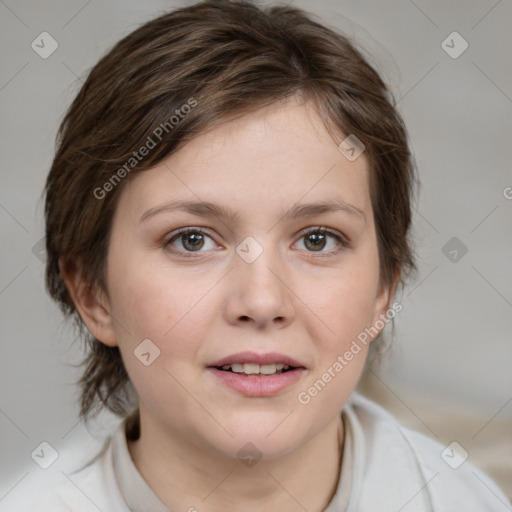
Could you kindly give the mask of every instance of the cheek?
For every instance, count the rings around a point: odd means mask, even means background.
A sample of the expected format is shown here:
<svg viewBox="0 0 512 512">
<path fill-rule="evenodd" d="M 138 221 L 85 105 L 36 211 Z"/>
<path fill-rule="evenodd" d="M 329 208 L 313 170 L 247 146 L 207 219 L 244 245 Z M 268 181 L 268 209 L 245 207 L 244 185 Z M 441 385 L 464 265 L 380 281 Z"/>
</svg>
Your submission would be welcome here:
<svg viewBox="0 0 512 512">
<path fill-rule="evenodd" d="M 140 260 L 135 264 L 126 262 L 111 274 L 113 314 L 116 318 L 115 327 L 119 346 L 127 372 L 141 399 L 155 411 L 161 406 L 162 395 L 166 397 L 166 405 L 173 404 L 177 410 L 183 411 L 188 399 L 178 382 L 184 382 L 191 377 L 190 362 L 194 360 L 202 342 L 208 335 L 208 320 L 206 316 L 217 310 L 211 303 L 211 298 L 207 293 L 212 284 L 200 279 L 192 279 L 185 281 L 180 273 L 174 273 L 171 277 L 162 270 L 144 270 L 144 263 Z M 147 367 L 137 354 L 150 352 L 151 363 Z M 143 353 L 138 347 L 146 347 Z"/>
<path fill-rule="evenodd" d="M 331 300 L 326 305 L 326 313 L 333 330 L 340 341 L 350 339 L 358 334 L 359 331 L 367 327 L 373 316 L 375 295 L 376 291 L 374 282 L 368 280 L 366 275 L 355 274 L 349 282 L 345 281 L 331 296 Z"/>
<path fill-rule="evenodd" d="M 178 377 L 182 375 L 196 356 L 208 334 L 213 315 L 219 315 L 219 304 L 215 303 L 217 295 L 215 285 L 219 278 L 210 272 L 205 275 L 172 271 L 160 261 L 156 262 L 150 255 L 145 259 L 140 253 L 138 258 L 118 259 L 119 264 L 111 271 L 109 283 L 112 290 L 112 314 L 116 318 L 115 327 L 119 345 L 127 369 L 135 386 L 156 386 L 156 371 L 148 372 L 134 356 L 134 352 L 143 340 L 149 339 L 158 347 L 159 355 L 151 365 L 152 369 L 169 370 Z M 170 378 L 164 374 L 163 379 L 167 386 Z M 147 377 L 151 382 L 143 382 Z"/>
<path fill-rule="evenodd" d="M 305 413 L 316 417 L 321 421 L 329 421 L 334 411 L 340 410 L 355 388 L 365 365 L 369 347 L 368 340 L 361 341 L 358 337 L 372 322 L 374 310 L 374 301 L 378 280 L 378 273 L 372 271 L 372 267 L 365 267 L 358 270 L 354 269 L 341 271 L 330 279 L 328 285 L 314 293 L 309 292 L 308 300 L 311 305 L 307 327 L 311 339 L 316 346 L 317 360 L 313 370 L 296 397 L 299 409 Z"/>
<path fill-rule="evenodd" d="M 208 290 L 208 284 L 199 279 L 184 280 L 182 272 L 171 272 L 159 262 L 155 263 L 151 256 L 145 257 L 139 254 L 140 258 L 131 258 L 117 259 L 117 264 L 110 274 L 109 285 L 112 297 L 113 314 L 126 323 L 127 330 L 138 336 L 163 340 L 175 330 L 191 312 Z M 120 337 L 124 338 L 122 330 Z"/>
<path fill-rule="evenodd" d="M 362 331 L 372 323 L 375 310 L 375 303 L 378 287 L 378 260 L 369 253 L 368 258 L 353 258 L 353 264 L 342 267 L 336 272 L 316 280 L 312 279 L 302 283 L 301 287 L 303 291 L 304 303 L 311 309 L 309 327 L 311 331 L 311 337 L 324 345 L 322 353 L 330 354 L 335 350 L 342 350 L 345 345 L 349 344 Z"/>
</svg>

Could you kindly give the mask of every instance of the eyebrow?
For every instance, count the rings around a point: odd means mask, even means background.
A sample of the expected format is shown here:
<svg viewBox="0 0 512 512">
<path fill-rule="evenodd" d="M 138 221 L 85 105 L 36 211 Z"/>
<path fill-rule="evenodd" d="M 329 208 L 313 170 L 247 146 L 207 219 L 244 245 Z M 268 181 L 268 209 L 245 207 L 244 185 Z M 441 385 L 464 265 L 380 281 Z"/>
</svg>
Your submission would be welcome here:
<svg viewBox="0 0 512 512">
<path fill-rule="evenodd" d="M 140 224 L 160 213 L 176 211 L 181 211 L 203 217 L 213 217 L 220 218 L 232 221 L 240 218 L 239 213 L 226 206 L 220 205 L 206 201 L 187 201 L 180 200 L 169 202 L 155 207 L 148 210 L 138 219 Z M 339 199 L 331 202 L 303 203 L 297 203 L 291 207 L 288 211 L 282 213 L 280 220 L 293 220 L 304 217 L 309 217 L 322 214 L 341 211 L 360 218 L 366 224 L 366 218 L 365 213 L 360 209 Z"/>
</svg>

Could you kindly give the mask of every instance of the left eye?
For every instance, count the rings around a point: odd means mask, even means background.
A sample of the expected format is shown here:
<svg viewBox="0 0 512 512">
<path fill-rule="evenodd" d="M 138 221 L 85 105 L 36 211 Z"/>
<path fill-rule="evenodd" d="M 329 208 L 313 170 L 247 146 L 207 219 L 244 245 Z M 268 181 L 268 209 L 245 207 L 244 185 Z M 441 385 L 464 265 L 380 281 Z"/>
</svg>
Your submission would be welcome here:
<svg viewBox="0 0 512 512">
<path fill-rule="evenodd" d="M 316 229 L 310 231 L 302 236 L 297 243 L 301 242 L 308 252 L 329 252 L 336 249 L 340 244 L 343 245 L 342 240 L 340 236 L 323 229 Z M 327 250 L 323 250 L 327 248 Z"/>
</svg>

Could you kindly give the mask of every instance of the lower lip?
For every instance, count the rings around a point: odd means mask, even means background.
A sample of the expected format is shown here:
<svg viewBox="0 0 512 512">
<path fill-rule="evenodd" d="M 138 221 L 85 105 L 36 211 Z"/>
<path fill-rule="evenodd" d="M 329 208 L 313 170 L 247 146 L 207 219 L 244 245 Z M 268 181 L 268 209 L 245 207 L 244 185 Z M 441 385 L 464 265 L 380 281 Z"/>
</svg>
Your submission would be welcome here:
<svg viewBox="0 0 512 512">
<path fill-rule="evenodd" d="M 304 368 L 297 368 L 280 374 L 272 375 L 242 375 L 228 371 L 219 370 L 209 366 L 208 370 L 225 385 L 247 396 L 254 397 L 261 397 L 272 396 L 277 394 L 296 383 L 300 378 L 305 370 Z"/>
</svg>

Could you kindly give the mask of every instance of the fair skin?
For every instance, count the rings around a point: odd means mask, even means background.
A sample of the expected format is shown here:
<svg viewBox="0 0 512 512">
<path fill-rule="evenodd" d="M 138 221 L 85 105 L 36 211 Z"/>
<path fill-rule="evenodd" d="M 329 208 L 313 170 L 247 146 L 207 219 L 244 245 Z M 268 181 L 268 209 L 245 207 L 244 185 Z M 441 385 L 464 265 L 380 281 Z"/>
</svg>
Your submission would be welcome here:
<svg viewBox="0 0 512 512">
<path fill-rule="evenodd" d="M 65 271 L 65 279 L 80 313 L 92 334 L 108 346 L 119 346 L 126 368 L 140 398 L 141 437 L 128 445 L 134 463 L 155 494 L 172 510 L 224 511 L 295 510 L 321 511 L 327 506 L 339 479 L 339 445 L 340 411 L 357 384 L 367 356 L 366 346 L 306 405 L 297 400 L 299 393 L 309 388 L 346 351 L 360 332 L 371 325 L 388 309 L 394 286 L 383 286 L 379 278 L 379 257 L 368 182 L 368 163 L 364 154 L 350 162 L 333 141 L 314 109 L 292 99 L 221 124 L 195 138 L 156 167 L 134 176 L 122 190 L 113 220 L 108 256 L 106 293 L 88 293 L 77 272 Z M 259 354 L 277 352 L 298 360 L 304 366 L 295 382 L 272 396 L 250 396 L 227 386 L 209 370 L 212 362 L 244 350 Z M 148 210 L 176 200 L 211 202 L 237 213 L 236 219 L 166 209 L 140 220 Z M 296 205 L 321 202 L 343 205 L 341 209 L 294 218 L 282 215 Z M 143 339 L 151 339 L 161 355 L 147 367 L 133 353 Z M 235 249 L 248 236 L 254 239 L 264 251 L 252 262 L 245 261 Z M 251 468 L 240 461 L 236 454 L 250 441 L 263 456 Z M 186 227 L 202 229 L 204 243 L 189 235 L 176 236 L 177 229 Z M 346 246 L 331 235 L 319 235 L 317 227 L 325 227 L 349 242 Z"/>
</svg>

